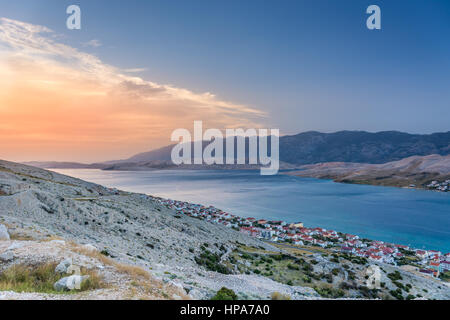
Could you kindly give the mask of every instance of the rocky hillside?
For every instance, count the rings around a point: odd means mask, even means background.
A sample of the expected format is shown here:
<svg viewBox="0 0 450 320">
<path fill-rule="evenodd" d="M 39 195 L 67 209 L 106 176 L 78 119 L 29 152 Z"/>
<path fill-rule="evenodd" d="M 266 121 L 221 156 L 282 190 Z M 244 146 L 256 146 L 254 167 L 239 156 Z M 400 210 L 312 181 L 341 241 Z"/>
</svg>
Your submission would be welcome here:
<svg viewBox="0 0 450 320">
<path fill-rule="evenodd" d="M 445 156 L 437 155 L 431 155 L 427 156 L 413 156 L 397 161 L 380 164 L 349 163 L 341 162 L 333 162 L 302 166 L 300 171 L 288 172 L 292 175 L 330 179 L 340 182 L 368 184 L 379 185 L 404 187 L 413 186 L 420 188 L 426 188 L 433 181 L 437 181 L 441 182 L 450 179 L 450 155 Z"/>
<path fill-rule="evenodd" d="M 111 257 L 117 262 L 139 266 L 151 272 L 153 276 L 165 282 L 172 282 L 188 291 L 191 298 L 207 298 L 224 285 L 244 296 L 259 298 L 269 297 L 272 292 L 277 290 L 301 297 L 315 293 L 277 283 L 259 276 L 229 275 L 209 271 L 197 263 L 195 258 L 206 252 L 214 257 L 223 256 L 226 252 L 234 250 L 238 244 L 276 250 L 267 244 L 225 227 L 211 224 L 200 220 L 178 215 L 173 211 L 161 206 L 155 198 L 146 195 L 123 192 L 37 168 L 0 160 L 0 218 L 3 224 L 10 226 L 9 230 L 21 230 L 11 238 L 21 240 L 44 241 L 55 237 L 79 244 L 91 244 L 106 256 Z M 13 244 L 8 242 L 3 249 Z"/>
<path fill-rule="evenodd" d="M 366 287 L 366 272 L 369 262 L 313 249 L 290 251 L 249 237 L 235 230 L 194 218 L 178 214 L 162 205 L 157 199 L 147 195 L 123 192 L 37 168 L 0 160 L 0 299 L 210 299 L 222 286 L 232 289 L 240 299 L 261 299 L 278 298 L 303 299 L 338 298 L 433 298 L 450 299 L 450 293 L 445 283 L 409 273 L 397 268 L 404 283 L 390 281 L 388 275 L 394 272 L 394 266 L 383 266 L 385 287 L 375 291 Z M 66 294 L 71 282 L 69 268 L 72 264 L 80 268 L 79 278 L 82 284 L 80 290 Z"/>
</svg>

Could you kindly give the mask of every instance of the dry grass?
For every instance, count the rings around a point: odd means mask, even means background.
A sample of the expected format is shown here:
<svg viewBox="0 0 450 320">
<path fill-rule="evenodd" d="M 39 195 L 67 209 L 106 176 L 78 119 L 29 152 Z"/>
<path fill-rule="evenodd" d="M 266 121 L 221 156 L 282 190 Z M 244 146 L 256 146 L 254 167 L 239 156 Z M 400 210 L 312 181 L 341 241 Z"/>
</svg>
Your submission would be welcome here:
<svg viewBox="0 0 450 320">
<path fill-rule="evenodd" d="M 54 289 L 53 284 L 65 276 L 56 273 L 54 272 L 57 263 L 46 263 L 34 266 L 30 266 L 22 264 L 14 265 L 0 273 L 0 291 L 32 292 L 47 293 L 61 293 Z M 101 277 L 93 270 L 81 269 L 81 275 L 89 275 L 89 278 L 82 283 L 80 290 L 75 290 L 69 292 L 74 293 L 82 291 L 92 290 L 106 287 L 106 286 Z"/>
<path fill-rule="evenodd" d="M 14 233 L 10 233 L 10 240 L 14 240 L 27 241 L 35 240 L 32 236 L 23 234 Z"/>
<path fill-rule="evenodd" d="M 131 265 L 119 263 L 97 251 L 93 251 L 82 247 L 74 242 L 69 242 L 69 246 L 71 246 L 72 251 L 76 252 L 100 261 L 105 265 L 112 266 L 120 273 L 129 277 L 130 278 L 128 291 L 124 299 L 140 299 L 144 300 L 167 299 L 171 299 L 175 293 L 182 299 L 186 300 L 190 298 L 175 287 L 165 285 L 160 281 L 153 278 L 150 273 L 140 266 Z"/>
<path fill-rule="evenodd" d="M 287 295 L 288 294 L 283 294 L 279 292 L 273 292 L 271 295 L 271 299 L 274 300 L 291 300 L 291 296 Z"/>
<path fill-rule="evenodd" d="M 151 278 L 150 274 L 144 269 L 138 266 L 128 265 L 123 264 L 115 263 L 115 266 L 117 270 L 121 273 L 129 275 L 131 278 L 135 279 L 140 278 L 148 280 Z"/>
<path fill-rule="evenodd" d="M 146 270 L 141 267 L 132 265 L 128 265 L 119 263 L 97 251 L 90 250 L 82 247 L 75 243 L 71 242 L 70 244 L 72 247 L 72 251 L 76 252 L 83 255 L 93 258 L 102 262 L 103 264 L 108 265 L 115 267 L 118 272 L 129 276 L 133 279 L 145 279 L 147 280 L 151 278 L 150 274 Z"/>
<path fill-rule="evenodd" d="M 51 235 L 42 240 L 42 241 L 49 242 L 47 241 L 58 240 L 63 240 L 63 241 L 65 240 L 61 237 L 55 235 Z"/>
</svg>

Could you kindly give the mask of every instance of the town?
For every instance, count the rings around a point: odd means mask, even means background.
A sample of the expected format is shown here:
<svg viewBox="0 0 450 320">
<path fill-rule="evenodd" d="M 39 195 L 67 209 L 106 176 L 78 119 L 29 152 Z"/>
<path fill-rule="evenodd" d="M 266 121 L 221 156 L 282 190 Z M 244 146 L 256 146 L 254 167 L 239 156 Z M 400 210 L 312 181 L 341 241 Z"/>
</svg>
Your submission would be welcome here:
<svg viewBox="0 0 450 320">
<path fill-rule="evenodd" d="M 450 191 L 450 179 L 442 182 L 434 181 L 427 185 L 427 188 L 432 189 L 443 192 L 447 192 Z"/>
<path fill-rule="evenodd" d="M 443 273 L 450 272 L 450 253 L 443 254 L 439 251 L 415 249 L 408 246 L 361 238 L 356 235 L 348 234 L 317 227 L 313 228 L 307 228 L 300 222 L 288 223 L 284 221 L 272 221 L 261 219 L 240 217 L 223 211 L 212 206 L 207 207 L 202 205 L 168 199 L 154 198 L 169 209 L 174 209 L 177 213 L 205 220 L 209 222 L 223 225 L 241 232 L 250 236 L 273 242 L 282 242 L 297 246 L 316 246 L 364 258 L 370 261 L 391 264 L 396 266 L 409 265 L 416 267 L 416 270 L 424 275 L 438 278 Z"/>
</svg>

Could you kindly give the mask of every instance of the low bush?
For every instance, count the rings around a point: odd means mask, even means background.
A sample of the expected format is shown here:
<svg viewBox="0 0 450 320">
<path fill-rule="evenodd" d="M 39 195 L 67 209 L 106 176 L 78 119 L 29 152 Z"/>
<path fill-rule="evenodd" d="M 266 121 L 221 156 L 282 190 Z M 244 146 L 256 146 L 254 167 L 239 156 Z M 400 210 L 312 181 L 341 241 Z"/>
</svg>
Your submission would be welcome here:
<svg viewBox="0 0 450 320">
<path fill-rule="evenodd" d="M 237 300 L 237 296 L 234 291 L 225 287 L 223 287 L 210 299 L 213 300 Z"/>
<path fill-rule="evenodd" d="M 198 265 L 203 266 L 208 270 L 218 272 L 224 274 L 230 274 L 231 272 L 227 267 L 220 263 L 220 256 L 217 254 L 213 253 L 208 250 L 204 250 L 198 257 L 195 257 L 195 260 Z"/>
</svg>

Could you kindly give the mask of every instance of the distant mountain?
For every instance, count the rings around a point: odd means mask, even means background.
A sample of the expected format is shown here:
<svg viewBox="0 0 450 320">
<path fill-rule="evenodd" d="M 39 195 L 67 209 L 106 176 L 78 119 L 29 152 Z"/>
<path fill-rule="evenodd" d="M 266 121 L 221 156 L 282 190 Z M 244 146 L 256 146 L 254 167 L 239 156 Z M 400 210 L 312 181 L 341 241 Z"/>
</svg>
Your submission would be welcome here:
<svg viewBox="0 0 450 320">
<path fill-rule="evenodd" d="M 30 161 L 28 162 L 24 162 L 23 164 L 36 167 L 47 169 L 51 168 L 54 169 L 102 169 L 108 165 L 100 163 L 88 164 L 73 162 L 68 162 L 46 161 Z"/>
<path fill-rule="evenodd" d="M 388 131 L 373 133 L 362 131 L 341 131 L 333 133 L 324 133 L 309 131 L 300 134 L 280 137 L 280 162 L 285 167 L 330 162 L 344 162 L 377 164 L 390 162 L 413 156 L 423 156 L 432 154 L 445 155 L 450 154 L 450 132 L 427 134 L 411 134 L 394 131 Z M 171 167 L 171 151 L 174 145 L 170 145 L 154 150 L 137 154 L 127 159 L 93 164 L 62 163 L 54 162 L 31 162 L 27 164 L 45 168 L 96 168 L 114 170 L 144 170 L 152 168 L 166 168 Z M 203 148 L 210 143 L 203 141 Z M 246 158 L 248 158 L 248 148 L 246 148 Z"/>
<path fill-rule="evenodd" d="M 372 133 L 361 131 L 342 131 L 334 133 L 323 133 L 310 131 L 291 136 L 283 136 L 280 140 L 280 160 L 290 163 L 301 164 L 309 164 L 327 162 L 348 162 L 371 163 L 384 163 L 397 160 L 416 155 L 420 156 L 434 154 L 446 155 L 450 154 L 450 132 L 425 135 L 413 134 L 391 131 Z"/>
<path fill-rule="evenodd" d="M 307 165 L 300 167 L 301 171 L 292 171 L 287 174 L 305 177 L 312 177 L 326 179 L 332 179 L 339 182 L 404 187 L 410 186 L 420 188 L 426 188 L 433 181 L 437 181 L 443 183 L 450 179 L 450 155 L 444 156 L 434 154 L 425 156 L 413 156 L 397 161 L 380 164 L 354 163 L 342 162 L 331 162 Z"/>
<path fill-rule="evenodd" d="M 404 133 L 395 131 L 388 131 L 373 133 L 361 131 L 342 131 L 334 133 L 323 133 L 312 131 L 290 136 L 280 136 L 280 161 L 296 165 L 303 164 L 310 164 L 328 162 L 385 163 L 416 155 L 420 156 L 434 154 L 446 155 L 450 154 L 450 131 L 445 133 L 437 133 L 425 135 Z M 128 162 L 142 162 L 160 160 L 171 160 L 170 156 L 173 145 L 161 148 L 156 150 L 138 154 L 124 161 Z"/>
</svg>

